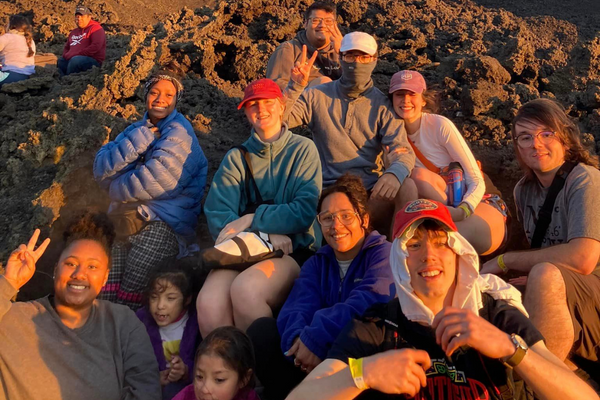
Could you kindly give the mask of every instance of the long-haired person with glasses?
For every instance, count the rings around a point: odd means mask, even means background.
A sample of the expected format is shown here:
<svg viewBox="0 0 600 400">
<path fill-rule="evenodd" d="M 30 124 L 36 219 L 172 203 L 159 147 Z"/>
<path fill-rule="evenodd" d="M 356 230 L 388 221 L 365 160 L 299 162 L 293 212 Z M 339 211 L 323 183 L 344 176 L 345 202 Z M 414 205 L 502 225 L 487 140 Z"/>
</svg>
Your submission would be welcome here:
<svg viewBox="0 0 600 400">
<path fill-rule="evenodd" d="M 359 177 L 345 174 L 323 192 L 318 204 L 317 217 L 327 244 L 305 263 L 294 286 L 277 319 L 263 318 L 254 322 L 247 331 L 255 347 L 258 378 L 264 386 L 267 398 L 282 399 L 313 369 L 324 359 L 334 340 L 345 325 L 372 305 L 389 301 L 395 294 L 389 259 L 391 245 L 384 236 L 370 229 L 370 219 L 367 209 L 368 199 L 367 192 Z"/>
<path fill-rule="evenodd" d="M 600 354 L 600 274 L 600 216 L 596 203 L 600 197 L 600 175 L 598 158 L 583 147 L 578 127 L 570 119 L 561 105 L 551 99 L 538 99 L 522 105 L 513 121 L 512 134 L 516 155 L 525 175 L 516 185 L 514 194 L 518 215 L 532 250 L 505 253 L 485 264 L 481 272 L 502 274 L 511 269 L 527 274 L 526 283 L 525 305 L 533 322 L 545 338 L 548 348 L 572 369 L 591 367 L 596 371 Z"/>
</svg>

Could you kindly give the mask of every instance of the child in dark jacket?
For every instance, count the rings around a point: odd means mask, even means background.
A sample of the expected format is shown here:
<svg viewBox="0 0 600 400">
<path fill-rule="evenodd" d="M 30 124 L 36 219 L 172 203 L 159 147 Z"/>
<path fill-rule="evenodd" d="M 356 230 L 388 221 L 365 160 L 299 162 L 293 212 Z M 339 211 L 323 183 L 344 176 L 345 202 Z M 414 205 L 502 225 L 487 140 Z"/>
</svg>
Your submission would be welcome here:
<svg viewBox="0 0 600 400">
<path fill-rule="evenodd" d="M 136 314 L 146 327 L 149 336 L 159 365 L 160 379 L 163 390 L 163 400 L 169 400 L 183 388 L 192 381 L 195 349 L 199 338 L 199 332 L 196 314 L 194 307 L 190 307 L 192 296 L 192 287 L 191 280 L 187 273 L 177 265 L 165 265 L 155 272 L 149 283 L 146 294 L 147 304 L 138 310 Z"/>
</svg>

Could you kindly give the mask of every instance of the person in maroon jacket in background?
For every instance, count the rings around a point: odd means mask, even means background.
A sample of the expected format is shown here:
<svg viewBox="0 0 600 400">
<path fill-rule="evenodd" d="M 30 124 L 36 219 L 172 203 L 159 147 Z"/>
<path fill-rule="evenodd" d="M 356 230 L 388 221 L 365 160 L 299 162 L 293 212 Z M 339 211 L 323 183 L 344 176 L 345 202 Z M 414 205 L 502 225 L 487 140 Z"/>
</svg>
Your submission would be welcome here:
<svg viewBox="0 0 600 400">
<path fill-rule="evenodd" d="M 105 32 L 101 26 L 97 21 L 92 20 L 90 8 L 80 5 L 76 7 L 75 16 L 75 21 L 78 27 L 70 32 L 61 57 L 58 61 L 57 65 L 61 76 L 88 70 L 94 66 L 100 67 L 105 58 L 106 42 Z"/>
</svg>

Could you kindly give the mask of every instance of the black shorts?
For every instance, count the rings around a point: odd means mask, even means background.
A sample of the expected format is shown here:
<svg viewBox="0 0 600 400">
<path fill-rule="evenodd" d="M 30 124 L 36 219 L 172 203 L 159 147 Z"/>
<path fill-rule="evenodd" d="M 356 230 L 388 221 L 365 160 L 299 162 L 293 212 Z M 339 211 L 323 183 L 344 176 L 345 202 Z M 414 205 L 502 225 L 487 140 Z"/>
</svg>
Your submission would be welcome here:
<svg viewBox="0 0 600 400">
<path fill-rule="evenodd" d="M 300 248 L 295 251 L 292 253 L 288 255 L 295 260 L 300 267 L 302 267 L 305 262 L 316 253 L 312 249 Z"/>
<path fill-rule="evenodd" d="M 558 267 L 562 275 L 566 289 L 567 302 L 574 328 L 574 342 L 571 352 L 574 355 L 590 361 L 598 362 L 600 358 L 600 276 L 593 274 L 587 275 L 583 275 L 565 268 Z"/>
</svg>

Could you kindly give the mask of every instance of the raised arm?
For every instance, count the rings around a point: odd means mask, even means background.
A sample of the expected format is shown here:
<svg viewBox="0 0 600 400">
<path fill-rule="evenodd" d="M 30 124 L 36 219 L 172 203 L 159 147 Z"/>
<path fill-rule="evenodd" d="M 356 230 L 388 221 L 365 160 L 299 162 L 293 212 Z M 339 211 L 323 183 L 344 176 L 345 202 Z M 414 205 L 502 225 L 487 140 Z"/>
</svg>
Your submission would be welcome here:
<svg viewBox="0 0 600 400">
<path fill-rule="evenodd" d="M 317 56 L 317 52 L 314 52 L 311 58 L 307 59 L 307 50 L 304 44 L 301 56 L 294 66 L 291 70 L 290 78 L 287 87 L 284 92 L 286 99 L 286 108 L 284 113 L 283 120 L 287 123 L 289 128 L 293 128 L 310 122 L 312 118 L 312 111 L 310 101 L 305 94 L 304 90 L 308 84 L 310 73 Z"/>
<path fill-rule="evenodd" d="M 35 246 L 40 234 L 40 230 L 36 229 L 27 244 L 22 244 L 10 254 L 5 267 L 4 275 L 0 277 L 0 322 L 3 317 L 10 309 L 12 305 L 11 300 L 21 287 L 25 285 L 34 275 L 36 267 L 36 263 L 43 254 L 50 242 L 50 238 L 46 238 L 37 248 Z"/>
</svg>

